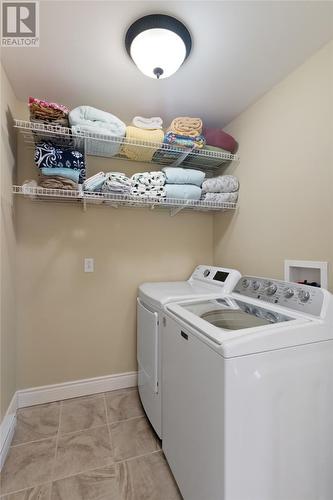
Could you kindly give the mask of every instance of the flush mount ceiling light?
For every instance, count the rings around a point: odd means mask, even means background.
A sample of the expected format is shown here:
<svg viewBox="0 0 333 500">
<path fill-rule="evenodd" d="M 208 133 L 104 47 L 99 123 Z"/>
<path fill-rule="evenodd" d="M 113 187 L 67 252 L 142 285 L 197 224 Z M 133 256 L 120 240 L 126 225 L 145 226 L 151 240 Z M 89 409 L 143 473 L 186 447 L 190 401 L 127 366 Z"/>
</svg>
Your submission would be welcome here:
<svg viewBox="0 0 333 500">
<path fill-rule="evenodd" d="M 157 14 L 143 17 L 134 22 L 127 31 L 125 41 L 126 50 L 140 71 L 149 77 L 160 79 L 169 77 L 177 71 L 189 55 L 192 43 L 190 33 L 184 24 L 170 16 Z"/>
</svg>

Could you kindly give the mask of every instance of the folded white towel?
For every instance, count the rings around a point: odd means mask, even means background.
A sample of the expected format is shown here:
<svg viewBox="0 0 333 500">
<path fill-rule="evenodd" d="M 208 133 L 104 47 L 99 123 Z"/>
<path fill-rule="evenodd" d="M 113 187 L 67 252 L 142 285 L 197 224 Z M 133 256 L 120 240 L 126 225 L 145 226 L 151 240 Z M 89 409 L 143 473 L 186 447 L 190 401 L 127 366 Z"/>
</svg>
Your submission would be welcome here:
<svg viewBox="0 0 333 500">
<path fill-rule="evenodd" d="M 153 129 L 161 129 L 163 124 L 162 118 L 158 117 L 145 118 L 143 117 L 137 116 L 133 118 L 132 123 L 135 126 L 139 128 L 152 130 Z"/>
</svg>

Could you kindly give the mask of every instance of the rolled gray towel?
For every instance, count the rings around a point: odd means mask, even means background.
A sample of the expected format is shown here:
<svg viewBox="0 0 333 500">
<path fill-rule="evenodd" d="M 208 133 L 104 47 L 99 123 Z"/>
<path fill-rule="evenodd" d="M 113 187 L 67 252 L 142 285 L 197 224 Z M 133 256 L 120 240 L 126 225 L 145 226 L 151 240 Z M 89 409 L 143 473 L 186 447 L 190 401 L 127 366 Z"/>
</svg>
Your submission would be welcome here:
<svg viewBox="0 0 333 500">
<path fill-rule="evenodd" d="M 238 199 L 238 192 L 233 192 L 229 193 L 206 193 L 202 196 L 202 200 L 211 202 L 222 203 L 227 202 L 236 203 Z"/>
<path fill-rule="evenodd" d="M 230 175 L 221 175 L 221 176 L 210 178 L 205 180 L 202 185 L 202 189 L 203 193 L 230 193 L 235 192 L 239 190 L 239 183 L 238 179 L 234 176 Z"/>
</svg>

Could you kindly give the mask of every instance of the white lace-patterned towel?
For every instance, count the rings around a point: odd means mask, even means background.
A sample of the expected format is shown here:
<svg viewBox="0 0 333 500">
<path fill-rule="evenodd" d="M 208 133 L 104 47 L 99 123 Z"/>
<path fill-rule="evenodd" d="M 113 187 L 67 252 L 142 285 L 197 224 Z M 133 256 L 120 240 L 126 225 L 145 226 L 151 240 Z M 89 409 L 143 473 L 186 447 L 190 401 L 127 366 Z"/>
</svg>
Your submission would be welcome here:
<svg viewBox="0 0 333 500">
<path fill-rule="evenodd" d="M 166 197 L 166 191 L 164 186 L 146 186 L 142 184 L 139 183 L 132 187 L 130 192 L 131 196 L 132 196 L 143 198 L 161 198 Z"/>
<path fill-rule="evenodd" d="M 202 189 L 203 193 L 230 193 L 235 192 L 239 190 L 239 183 L 238 179 L 234 176 L 230 175 L 221 175 L 221 176 L 210 178 L 205 180 L 202 185 Z"/>
<path fill-rule="evenodd" d="M 131 188 L 132 184 L 131 180 L 125 174 L 118 172 L 110 172 L 106 174 L 106 178 L 101 191 L 106 192 L 118 194 L 129 193 Z"/>
<path fill-rule="evenodd" d="M 165 184 L 166 178 L 165 174 L 161 171 L 151 171 L 153 172 L 148 172 L 138 173 L 134 174 L 131 178 L 132 184 L 134 188 L 138 183 L 142 184 L 147 187 L 152 186 L 162 186 Z"/>
<path fill-rule="evenodd" d="M 139 116 L 133 117 L 132 124 L 135 126 L 139 128 L 151 130 L 156 129 L 162 129 L 163 121 L 160 117 L 156 117 L 146 118 Z"/>
</svg>

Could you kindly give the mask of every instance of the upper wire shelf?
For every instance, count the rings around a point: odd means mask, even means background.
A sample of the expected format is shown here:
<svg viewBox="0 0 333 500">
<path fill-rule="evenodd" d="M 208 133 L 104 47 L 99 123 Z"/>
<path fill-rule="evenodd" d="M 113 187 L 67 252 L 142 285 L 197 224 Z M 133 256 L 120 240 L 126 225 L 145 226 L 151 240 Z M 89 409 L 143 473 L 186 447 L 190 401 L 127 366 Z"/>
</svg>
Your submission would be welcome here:
<svg viewBox="0 0 333 500">
<path fill-rule="evenodd" d="M 237 209 L 237 203 L 225 202 L 220 203 L 202 200 L 179 199 L 161 198 L 142 198 L 125 195 L 117 195 L 109 193 L 97 192 L 89 192 L 81 190 L 71 190 L 43 188 L 38 186 L 18 185 L 13 185 L 13 194 L 23 195 L 35 201 L 47 201 L 64 202 L 81 203 L 85 209 L 87 204 L 102 205 L 116 208 L 120 207 L 160 209 L 169 209 L 171 215 L 174 215 L 182 210 L 192 210 L 208 212 L 231 210 Z"/>
<path fill-rule="evenodd" d="M 88 132 L 72 132 L 72 129 L 64 127 L 42 123 L 19 120 L 15 120 L 15 127 L 19 129 L 23 136 L 26 143 L 33 145 L 37 142 L 42 141 L 50 141 L 63 148 L 80 148 L 84 147 L 87 155 L 99 156 L 131 161 L 123 152 L 121 146 L 132 146 L 146 152 L 148 147 L 151 153 L 152 160 L 141 160 L 140 153 L 135 161 L 166 166 L 179 166 L 191 168 L 200 169 L 212 174 L 221 167 L 228 165 L 232 161 L 238 161 L 239 157 L 230 153 L 222 151 L 213 151 L 205 149 L 188 149 L 180 148 L 167 144 L 135 140 Z"/>
</svg>

